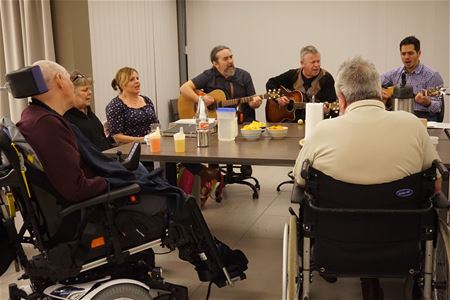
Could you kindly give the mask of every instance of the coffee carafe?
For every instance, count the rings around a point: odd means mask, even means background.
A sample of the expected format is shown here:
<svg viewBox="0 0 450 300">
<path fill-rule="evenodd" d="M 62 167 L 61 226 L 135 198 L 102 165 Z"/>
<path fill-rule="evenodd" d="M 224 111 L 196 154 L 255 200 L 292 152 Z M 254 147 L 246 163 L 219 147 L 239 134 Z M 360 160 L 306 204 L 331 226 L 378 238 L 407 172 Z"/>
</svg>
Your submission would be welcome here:
<svg viewBox="0 0 450 300">
<path fill-rule="evenodd" d="M 414 96 L 413 87 L 408 85 L 402 85 L 394 87 L 394 91 L 392 97 L 394 103 L 393 104 L 393 110 L 397 111 L 400 110 L 406 111 L 412 113 L 414 113 L 414 101 L 415 97 Z"/>
</svg>

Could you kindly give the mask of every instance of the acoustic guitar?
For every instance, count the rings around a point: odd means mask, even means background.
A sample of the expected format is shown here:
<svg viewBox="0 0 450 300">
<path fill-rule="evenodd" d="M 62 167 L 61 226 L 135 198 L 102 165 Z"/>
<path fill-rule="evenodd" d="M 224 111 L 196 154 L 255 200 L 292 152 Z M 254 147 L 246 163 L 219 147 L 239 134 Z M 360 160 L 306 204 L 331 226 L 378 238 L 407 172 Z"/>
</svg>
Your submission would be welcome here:
<svg viewBox="0 0 450 300">
<path fill-rule="evenodd" d="M 426 89 L 427 96 L 435 96 L 444 95 L 446 90 L 446 88 L 433 87 L 431 88 Z M 383 90 L 387 93 L 389 97 L 392 97 L 393 95 L 395 86 L 390 86 L 386 87 L 383 87 Z M 416 95 L 415 93 L 414 95 Z"/>
<path fill-rule="evenodd" d="M 227 99 L 225 94 L 221 89 L 216 89 L 206 94 L 213 97 L 215 101 L 213 104 L 207 107 L 208 111 L 208 117 L 213 118 L 217 118 L 217 112 L 216 114 L 217 107 L 221 107 L 234 106 L 238 105 L 242 103 L 247 103 L 251 101 L 254 97 L 260 97 L 264 99 L 274 99 L 279 97 L 280 95 L 278 90 L 274 91 L 269 90 L 266 94 L 244 97 L 232 99 Z M 196 113 L 197 107 L 197 103 L 191 101 L 180 95 L 178 99 L 178 111 L 180 119 L 189 119 L 194 117 Z M 204 91 L 198 90 L 194 91 L 200 96 L 205 95 Z"/>
<path fill-rule="evenodd" d="M 394 90 L 396 86 L 386 86 L 388 87 L 383 87 L 383 91 L 390 97 L 386 100 L 385 105 L 387 110 L 393 110 L 394 108 L 394 102 L 392 98 L 393 94 L 394 94 Z M 431 87 L 433 88 L 426 89 L 427 96 L 436 96 L 445 95 L 446 88 Z M 416 94 L 415 92 L 414 97 Z"/>
<path fill-rule="evenodd" d="M 284 107 L 278 104 L 277 99 L 271 99 L 267 101 L 265 109 L 267 122 L 272 123 L 277 123 L 281 122 L 294 121 L 299 118 L 297 114 L 298 114 L 300 110 L 305 109 L 306 106 L 306 102 L 303 102 L 303 94 L 298 90 L 290 91 L 281 85 L 280 90 L 281 94 L 289 99 L 289 103 Z M 335 117 L 339 115 L 339 106 L 338 102 L 331 102 L 333 103 L 324 102 L 325 106 L 326 104 L 330 110 L 330 116 Z"/>
</svg>

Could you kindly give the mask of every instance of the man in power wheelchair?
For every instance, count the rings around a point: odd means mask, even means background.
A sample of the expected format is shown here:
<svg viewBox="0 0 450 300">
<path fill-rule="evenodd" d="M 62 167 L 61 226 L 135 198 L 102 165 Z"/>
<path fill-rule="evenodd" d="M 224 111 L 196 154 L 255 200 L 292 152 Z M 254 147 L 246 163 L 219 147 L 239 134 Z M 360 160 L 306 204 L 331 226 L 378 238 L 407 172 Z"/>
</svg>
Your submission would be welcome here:
<svg viewBox="0 0 450 300">
<path fill-rule="evenodd" d="M 285 228 L 284 266 L 283 299 L 309 299 L 313 271 L 317 271 L 327 282 L 335 282 L 338 277 L 360 277 L 363 300 L 383 299 L 383 292 L 378 282 L 378 277 L 399 277 L 408 278 L 407 299 L 448 299 L 448 258 L 446 254 L 449 238 L 447 223 L 437 222 L 434 207 L 444 207 L 446 216 L 448 205 L 446 198 L 432 196 L 440 195 L 441 177 L 448 178 L 448 173 L 442 165 L 425 129 L 414 115 L 399 111 L 386 111 L 382 102 L 379 76 L 373 64 L 357 56 L 343 63 L 338 72 L 335 85 L 341 108 L 341 117 L 320 122 L 306 141 L 293 168 L 297 186 L 293 190 L 293 202 L 301 204 L 298 217 L 291 208 L 291 222 Z"/>
<path fill-rule="evenodd" d="M 2 188 L 1 213 L 2 228 L 6 231 L 7 242 L 14 250 L 14 255 L 24 270 L 23 279 L 30 279 L 32 290 L 27 292 L 14 285 L 10 286 L 10 299 L 116 299 L 123 297 L 134 299 L 151 299 L 150 292 L 155 289 L 162 292 L 158 297 L 166 299 L 187 299 L 187 288 L 164 282 L 157 272 L 152 272 L 154 264 L 151 248 L 160 244 L 172 250 L 178 248 L 180 258 L 193 264 L 201 281 L 208 281 L 221 287 L 245 277 L 244 271 L 247 267 L 247 259 L 240 250 L 232 250 L 212 236 L 194 199 L 187 197 L 177 188 L 170 185 L 160 177 L 160 171 L 149 173 L 139 164 L 136 170 L 131 170 L 91 149 L 89 142 L 62 118 L 63 112 L 72 106 L 73 88 L 66 70 L 58 64 L 48 61 L 39 61 L 32 67 L 6 75 L 14 97 L 21 98 L 34 95 L 32 102 L 24 111 L 18 124 L 19 132 L 11 122 L 4 120 L 0 128 L 0 147 L 1 157 L 0 184 Z M 40 252 L 29 260 L 25 254 L 22 243 L 31 243 Z M 23 218 L 23 226 L 17 229 L 14 221 L 15 209 L 19 210 Z"/>
</svg>

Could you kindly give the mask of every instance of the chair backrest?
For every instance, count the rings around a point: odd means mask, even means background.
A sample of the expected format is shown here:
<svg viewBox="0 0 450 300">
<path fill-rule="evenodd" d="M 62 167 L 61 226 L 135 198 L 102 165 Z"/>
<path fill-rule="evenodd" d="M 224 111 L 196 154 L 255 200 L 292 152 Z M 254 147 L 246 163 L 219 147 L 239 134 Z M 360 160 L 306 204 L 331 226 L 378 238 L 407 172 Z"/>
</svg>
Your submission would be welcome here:
<svg viewBox="0 0 450 300">
<path fill-rule="evenodd" d="M 440 96 L 441 102 L 441 110 L 438 115 L 438 120 L 436 121 L 440 122 L 443 122 L 445 115 L 445 99 L 444 95 L 442 95 Z"/>
<path fill-rule="evenodd" d="M 178 99 L 170 99 L 169 102 L 169 122 L 173 122 L 179 119 L 178 104 Z"/>
<path fill-rule="evenodd" d="M 433 238 L 433 222 L 434 214 L 431 199 L 434 189 L 434 182 L 436 175 L 436 171 L 434 167 L 422 172 L 388 183 L 368 185 L 351 184 L 336 180 L 315 169 L 310 167 L 307 175 L 305 188 L 306 202 L 304 206 L 304 234 L 314 239 L 314 251 L 315 263 L 324 274 L 355 275 L 361 276 L 365 274 L 385 276 L 407 275 L 410 270 L 418 270 L 420 261 L 420 249 L 422 240 Z"/>
</svg>

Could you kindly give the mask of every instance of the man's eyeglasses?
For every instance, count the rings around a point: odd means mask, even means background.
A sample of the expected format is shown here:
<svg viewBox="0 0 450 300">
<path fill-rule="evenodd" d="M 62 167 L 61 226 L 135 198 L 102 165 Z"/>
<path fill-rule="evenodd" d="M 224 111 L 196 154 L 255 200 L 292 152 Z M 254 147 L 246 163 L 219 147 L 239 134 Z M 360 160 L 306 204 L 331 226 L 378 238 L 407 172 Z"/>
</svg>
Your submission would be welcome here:
<svg viewBox="0 0 450 300">
<path fill-rule="evenodd" d="M 85 76 L 81 74 L 76 74 L 78 75 L 73 76 L 73 78 L 71 78 L 72 83 L 75 83 L 78 79 L 82 78 L 86 78 Z"/>
</svg>

